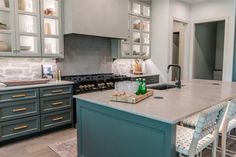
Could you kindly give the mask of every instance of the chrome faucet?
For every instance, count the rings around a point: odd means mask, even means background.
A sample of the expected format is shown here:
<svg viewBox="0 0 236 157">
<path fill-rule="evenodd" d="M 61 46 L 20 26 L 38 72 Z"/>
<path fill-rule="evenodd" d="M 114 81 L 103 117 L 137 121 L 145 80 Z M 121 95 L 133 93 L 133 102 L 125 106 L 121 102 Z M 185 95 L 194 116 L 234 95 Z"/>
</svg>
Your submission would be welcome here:
<svg viewBox="0 0 236 157">
<path fill-rule="evenodd" d="M 176 83 L 175 83 L 177 87 L 177 88 L 181 88 L 181 66 L 176 64 L 170 64 L 172 65 L 168 65 L 167 72 L 168 73 L 169 73 L 169 69 L 172 67 L 174 67 L 178 69 L 178 79 Z"/>
</svg>

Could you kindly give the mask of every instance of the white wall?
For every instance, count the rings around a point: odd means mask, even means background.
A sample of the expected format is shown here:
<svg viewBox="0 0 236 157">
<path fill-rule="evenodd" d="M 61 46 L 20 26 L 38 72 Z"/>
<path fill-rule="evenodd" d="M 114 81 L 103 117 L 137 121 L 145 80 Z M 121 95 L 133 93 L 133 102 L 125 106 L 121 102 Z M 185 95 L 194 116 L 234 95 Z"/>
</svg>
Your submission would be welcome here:
<svg viewBox="0 0 236 157">
<path fill-rule="evenodd" d="M 232 81 L 233 61 L 234 44 L 235 18 L 235 0 L 213 0 L 215 1 L 202 2 L 191 6 L 191 19 L 192 23 L 196 23 L 206 21 L 219 20 L 226 19 L 225 45 L 224 61 L 223 70 L 223 80 L 226 81 Z M 190 51 L 191 53 L 191 61 L 192 63 L 193 46 L 192 44 Z M 190 72 L 190 76 L 191 78 L 192 70 L 191 72 L 192 68 L 191 66 Z M 194 27 L 192 24 L 192 31 L 194 31 Z M 192 32 L 192 34 L 192 41 L 194 37 Z"/>
<path fill-rule="evenodd" d="M 174 20 L 184 23 L 184 31 L 181 32 L 181 39 L 180 39 L 184 46 L 183 49 L 181 46 L 180 50 L 183 54 L 183 59 L 182 57 L 183 63 L 181 60 L 182 64 L 182 78 L 186 80 L 189 78 L 189 49 L 190 27 L 190 6 L 188 3 L 180 1 L 181 0 L 170 0 L 170 13 L 169 30 L 169 34 L 170 38 L 169 43 L 169 63 L 171 63 L 172 59 L 172 43 L 173 35 L 172 33 L 174 29 Z"/>
<path fill-rule="evenodd" d="M 152 22 L 151 26 L 152 30 L 151 49 L 152 55 L 151 53 L 151 58 L 158 68 L 157 72 L 160 74 L 160 78 L 163 82 L 167 80 L 167 72 L 166 74 L 168 64 L 169 42 L 169 1 L 167 0 L 153 0 L 152 3 Z"/>
<path fill-rule="evenodd" d="M 170 0 L 170 14 L 171 18 L 174 18 L 179 20 L 182 21 L 188 22 L 190 18 L 190 4 L 187 3 L 179 0 Z"/>
<path fill-rule="evenodd" d="M 195 3 L 191 5 L 180 0 L 152 0 L 152 37 L 151 41 L 152 47 L 151 49 L 153 62 L 157 65 L 162 80 L 166 81 L 167 79 L 166 69 L 169 63 L 171 63 L 172 42 L 173 19 L 187 23 L 186 27 L 185 38 L 187 39 L 185 45 L 184 68 L 184 79 L 192 78 L 192 69 L 193 45 L 193 31 L 194 33 L 193 24 L 194 21 L 206 20 L 224 18 L 228 18 L 228 27 L 226 27 L 228 38 L 226 38 L 227 45 L 226 46 L 226 52 L 224 55 L 224 72 L 223 81 L 232 81 L 233 57 L 234 38 L 235 16 L 235 0 L 217 0 L 199 3 Z"/>
<path fill-rule="evenodd" d="M 171 62 L 172 45 L 173 31 L 173 19 L 187 23 L 189 22 L 190 8 L 190 7 L 187 3 L 179 1 L 180 0 L 153 0 L 152 3 L 152 32 L 151 47 L 152 57 L 151 57 L 153 61 L 157 66 L 158 67 L 160 76 L 162 81 L 167 81 L 169 77 L 168 76 L 166 72 L 167 67 Z M 188 69 L 188 64 L 189 56 L 185 55 L 183 60 L 185 60 L 183 69 Z M 185 54 L 188 54 L 189 50 L 188 43 L 189 40 L 186 40 L 185 48 L 184 48 L 186 53 Z M 189 37 L 189 28 L 187 24 L 186 27 L 186 31 L 185 38 L 188 39 Z M 190 70 L 185 70 L 187 73 L 184 73 L 184 79 L 188 78 L 188 71 Z"/>
</svg>

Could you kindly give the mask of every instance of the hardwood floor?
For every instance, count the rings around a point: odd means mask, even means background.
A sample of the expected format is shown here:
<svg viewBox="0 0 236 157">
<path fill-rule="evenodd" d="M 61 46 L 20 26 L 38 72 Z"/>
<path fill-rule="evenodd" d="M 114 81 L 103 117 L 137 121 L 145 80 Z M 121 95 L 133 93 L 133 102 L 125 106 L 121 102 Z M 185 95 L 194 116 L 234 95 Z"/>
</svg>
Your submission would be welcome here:
<svg viewBox="0 0 236 157">
<path fill-rule="evenodd" d="M 72 138 L 76 136 L 76 129 L 72 128 L 67 128 L 69 129 L 64 129 L 59 131 L 53 132 L 46 134 L 38 136 L 33 137 L 28 139 L 19 141 L 6 145 L 0 147 L 0 157 L 60 157 L 47 146 L 49 145 L 58 142 L 59 142 Z M 203 152 L 203 157 L 211 157 L 211 151 L 207 150 Z M 230 143 L 229 146 L 234 150 L 236 147 L 236 143 L 234 142 L 235 143 Z M 217 157 L 220 157 L 220 154 L 218 153 Z"/>
<path fill-rule="evenodd" d="M 51 132 L 51 133 L 38 136 L 30 138 L 26 140 L 17 141 L 17 142 L 11 144 L 5 145 L 0 147 L 0 156 L 3 157 L 59 157 L 58 155 L 51 150 L 48 146 L 49 145 L 58 142 L 66 140 L 72 138 L 76 136 L 76 129 L 72 128 L 68 128 L 70 129 L 59 130 L 61 131 Z"/>
</svg>

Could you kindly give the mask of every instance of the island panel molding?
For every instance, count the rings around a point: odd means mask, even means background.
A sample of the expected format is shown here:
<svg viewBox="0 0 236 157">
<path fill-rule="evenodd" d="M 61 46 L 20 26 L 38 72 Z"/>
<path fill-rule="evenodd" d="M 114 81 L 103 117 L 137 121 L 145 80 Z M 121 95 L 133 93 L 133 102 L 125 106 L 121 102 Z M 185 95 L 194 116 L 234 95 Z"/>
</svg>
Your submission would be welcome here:
<svg viewBox="0 0 236 157">
<path fill-rule="evenodd" d="M 78 137 L 78 148 L 81 156 L 88 156 L 119 157 L 121 156 L 126 157 L 134 156 L 137 157 L 142 157 L 146 156 L 151 157 L 155 157 L 159 156 L 164 157 L 176 157 L 175 148 L 175 137 L 170 135 L 175 135 L 175 125 L 170 124 L 155 120 L 144 117 L 138 116 L 134 114 L 130 114 L 126 112 L 113 109 L 83 100 L 77 100 L 77 118 L 79 126 Z"/>
</svg>

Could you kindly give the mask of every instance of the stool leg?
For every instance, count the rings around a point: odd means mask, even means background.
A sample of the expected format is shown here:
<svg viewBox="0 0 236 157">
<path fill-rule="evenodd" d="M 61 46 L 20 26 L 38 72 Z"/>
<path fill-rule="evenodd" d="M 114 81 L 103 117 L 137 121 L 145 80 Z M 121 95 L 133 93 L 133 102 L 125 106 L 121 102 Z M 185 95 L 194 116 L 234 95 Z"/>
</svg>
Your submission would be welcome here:
<svg viewBox="0 0 236 157">
<path fill-rule="evenodd" d="M 217 138 L 213 143 L 212 152 L 212 157 L 216 157 L 217 145 L 217 140 L 218 142 Z"/>
<path fill-rule="evenodd" d="M 222 153 L 221 157 L 225 157 L 226 155 L 226 140 L 227 138 L 226 133 L 222 133 L 221 145 L 221 149 Z"/>
</svg>

